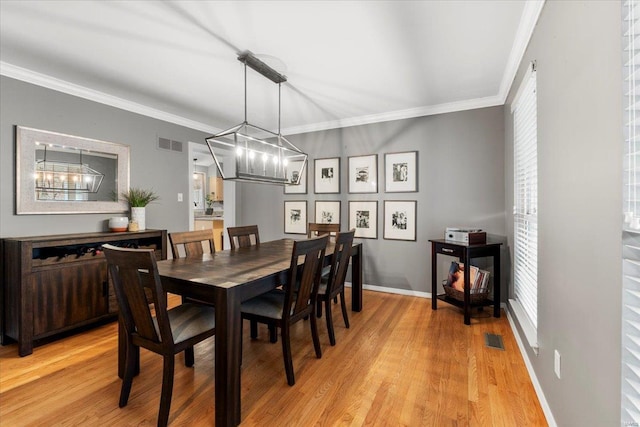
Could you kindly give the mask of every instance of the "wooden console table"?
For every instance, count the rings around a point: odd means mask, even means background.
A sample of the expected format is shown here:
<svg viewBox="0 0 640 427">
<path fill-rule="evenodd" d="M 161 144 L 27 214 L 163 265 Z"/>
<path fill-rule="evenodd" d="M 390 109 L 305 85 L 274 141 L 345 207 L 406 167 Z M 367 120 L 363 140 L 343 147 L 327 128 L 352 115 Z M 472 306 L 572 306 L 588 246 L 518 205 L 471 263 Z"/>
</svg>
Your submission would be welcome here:
<svg viewBox="0 0 640 427">
<path fill-rule="evenodd" d="M 501 243 L 468 244 L 440 239 L 431 239 L 432 247 L 432 309 L 437 310 L 437 300 L 439 299 L 448 303 L 462 308 L 464 312 L 464 324 L 469 325 L 471 310 L 474 307 L 480 307 L 493 305 L 494 309 L 494 317 L 500 317 L 500 249 Z M 464 301 L 460 301 L 449 297 L 444 294 L 437 295 L 437 255 L 440 254 L 456 257 L 465 264 L 464 275 L 464 281 L 465 285 L 464 294 Z M 470 293 L 470 269 L 465 267 L 471 265 L 470 261 L 474 258 L 485 257 L 493 256 L 493 300 L 489 299 L 476 303 L 471 304 Z"/>
<path fill-rule="evenodd" d="M 167 259 L 166 245 L 167 235 L 166 230 L 148 230 L 133 232 L 102 232 L 75 234 L 9 238 L 2 239 L 2 251 L 3 275 L 0 288 L 0 299 L 4 317 L 0 323 L 0 341 L 3 345 L 17 340 L 19 356 L 31 355 L 36 341 L 92 324 L 117 319 L 118 309 L 113 287 L 107 276 L 106 262 L 101 246 L 105 243 L 126 247 L 155 248 L 157 259 Z"/>
</svg>

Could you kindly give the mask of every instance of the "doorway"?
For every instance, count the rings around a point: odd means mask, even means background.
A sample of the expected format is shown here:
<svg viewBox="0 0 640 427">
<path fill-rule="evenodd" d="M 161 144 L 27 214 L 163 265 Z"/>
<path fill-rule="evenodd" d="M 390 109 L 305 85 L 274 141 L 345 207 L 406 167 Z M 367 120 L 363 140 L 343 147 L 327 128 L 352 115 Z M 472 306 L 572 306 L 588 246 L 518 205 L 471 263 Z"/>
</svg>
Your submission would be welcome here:
<svg viewBox="0 0 640 427">
<path fill-rule="evenodd" d="M 221 178 L 213 158 L 206 145 L 189 141 L 188 146 L 188 171 L 190 182 L 190 190 L 187 197 L 187 207 L 189 211 L 189 230 L 195 230 L 197 221 L 199 228 L 204 228 L 206 223 L 200 221 L 214 221 L 217 229 L 222 228 L 222 248 L 230 248 L 226 228 L 235 226 L 236 193 L 234 182 L 218 180 L 218 184 L 222 184 L 222 189 L 214 190 L 216 178 Z M 216 153 L 226 173 L 230 173 L 229 169 L 233 167 L 233 158 L 232 153 L 216 149 Z M 215 219 L 204 214 L 208 206 L 206 199 L 207 194 L 212 201 L 210 204 L 213 211 L 211 215 L 215 215 Z M 194 187 L 199 187 L 199 191 Z"/>
</svg>

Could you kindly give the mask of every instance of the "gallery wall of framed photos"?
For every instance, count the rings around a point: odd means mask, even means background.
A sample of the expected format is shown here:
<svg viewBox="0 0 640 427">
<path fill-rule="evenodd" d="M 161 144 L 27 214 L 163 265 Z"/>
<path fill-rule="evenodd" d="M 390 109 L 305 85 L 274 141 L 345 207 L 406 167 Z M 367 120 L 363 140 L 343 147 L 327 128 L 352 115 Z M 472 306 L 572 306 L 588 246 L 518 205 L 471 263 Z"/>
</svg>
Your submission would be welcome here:
<svg viewBox="0 0 640 427">
<path fill-rule="evenodd" d="M 284 200 L 284 233 L 289 234 L 306 234 L 308 222 L 327 223 L 342 223 L 341 200 L 335 200 L 336 195 L 341 196 L 341 181 L 343 176 L 347 181 L 348 210 L 344 229 L 355 228 L 355 238 L 378 239 L 378 205 L 382 201 L 382 239 L 392 240 L 417 241 L 417 200 L 395 200 L 398 195 L 394 194 L 393 200 L 387 200 L 386 193 L 407 193 L 418 192 L 418 151 L 384 153 L 381 157 L 377 154 L 366 154 L 348 157 L 345 163 L 338 157 L 312 159 L 304 171 L 298 185 L 285 185 L 284 194 L 308 194 L 308 177 L 312 178 L 314 204 L 313 219 L 307 213 L 307 200 Z M 379 192 L 379 177 L 384 178 L 384 193 Z M 346 164 L 346 172 L 341 174 L 341 162 Z M 383 161 L 382 174 L 378 173 L 380 160 Z M 332 195 L 334 200 L 324 200 L 325 195 Z M 295 182 L 298 177 L 291 177 L 291 182 Z"/>
</svg>

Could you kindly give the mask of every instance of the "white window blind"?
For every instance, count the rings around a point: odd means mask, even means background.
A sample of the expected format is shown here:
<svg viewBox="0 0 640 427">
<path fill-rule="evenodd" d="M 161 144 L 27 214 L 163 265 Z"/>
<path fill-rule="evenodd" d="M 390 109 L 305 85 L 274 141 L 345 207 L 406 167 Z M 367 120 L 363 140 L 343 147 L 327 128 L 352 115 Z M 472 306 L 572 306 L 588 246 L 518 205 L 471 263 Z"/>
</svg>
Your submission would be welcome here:
<svg viewBox="0 0 640 427">
<path fill-rule="evenodd" d="M 625 103 L 624 126 L 624 146 L 623 219 L 623 289 L 622 316 L 621 425 L 640 425 L 640 206 L 637 193 L 639 184 L 638 155 L 640 148 L 639 116 L 640 110 L 640 58 L 640 0 L 625 1 L 622 6 L 623 42 L 623 90 Z"/>
<path fill-rule="evenodd" d="M 522 82 L 512 105 L 512 111 L 514 123 L 514 298 L 515 314 L 519 317 L 526 316 L 518 319 L 527 334 L 527 338 L 532 346 L 537 347 L 537 286 L 538 222 L 537 217 L 538 183 L 537 160 L 537 104 L 535 63 L 531 63 L 530 67 Z"/>
</svg>

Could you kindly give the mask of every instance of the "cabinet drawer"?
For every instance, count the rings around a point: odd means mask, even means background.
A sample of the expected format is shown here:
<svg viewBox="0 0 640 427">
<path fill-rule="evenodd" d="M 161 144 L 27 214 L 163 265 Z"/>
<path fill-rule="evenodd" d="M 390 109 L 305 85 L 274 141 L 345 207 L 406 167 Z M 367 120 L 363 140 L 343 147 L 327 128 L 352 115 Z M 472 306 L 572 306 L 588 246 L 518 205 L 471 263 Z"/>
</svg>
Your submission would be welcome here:
<svg viewBox="0 0 640 427">
<path fill-rule="evenodd" d="M 463 249 L 459 247 L 454 247 L 446 245 L 447 244 L 436 243 L 435 246 L 435 252 L 439 254 L 442 254 L 455 257 L 462 258 L 463 254 Z"/>
</svg>

